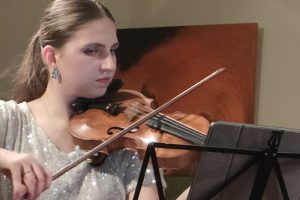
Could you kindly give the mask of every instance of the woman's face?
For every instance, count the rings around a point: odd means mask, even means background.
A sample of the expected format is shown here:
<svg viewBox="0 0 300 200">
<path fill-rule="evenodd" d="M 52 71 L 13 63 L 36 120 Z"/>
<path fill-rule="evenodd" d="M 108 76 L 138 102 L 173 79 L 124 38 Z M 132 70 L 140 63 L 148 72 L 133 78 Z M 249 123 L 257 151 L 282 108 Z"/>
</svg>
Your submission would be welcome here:
<svg viewBox="0 0 300 200">
<path fill-rule="evenodd" d="M 116 60 L 115 51 L 118 47 L 118 43 L 115 24 L 109 18 L 101 18 L 103 19 L 98 19 L 84 25 L 77 31 L 73 35 L 66 43 L 63 47 L 58 50 L 56 54 L 56 60 L 58 68 L 61 73 L 61 84 L 63 88 L 63 92 L 72 96 L 75 98 L 79 97 L 92 98 L 102 96 L 105 92 L 114 75 L 116 68 Z"/>
</svg>

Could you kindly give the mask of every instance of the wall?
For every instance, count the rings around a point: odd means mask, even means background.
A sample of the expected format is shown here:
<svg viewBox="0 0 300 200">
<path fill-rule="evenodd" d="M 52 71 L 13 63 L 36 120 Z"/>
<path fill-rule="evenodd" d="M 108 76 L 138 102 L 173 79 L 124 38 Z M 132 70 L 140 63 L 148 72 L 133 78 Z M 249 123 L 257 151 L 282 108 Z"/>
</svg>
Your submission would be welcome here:
<svg viewBox="0 0 300 200">
<path fill-rule="evenodd" d="M 37 28 L 43 9 L 46 5 L 46 1 L 30 0 L 22 1 L 16 0 L 12 0 L 8 1 L 2 0 L 0 2 L 0 67 L 0 95 L 1 99 L 7 98 L 8 92 L 10 88 L 11 80 L 11 75 L 15 70 L 17 64 L 21 58 L 22 53 L 30 38 L 33 33 Z"/>
<path fill-rule="evenodd" d="M 300 81 L 297 77 L 300 73 L 300 69 L 298 60 L 300 51 L 300 25 L 299 21 L 300 15 L 300 2 L 296 0 L 282 1 L 284 0 L 254 0 L 250 1 L 244 0 L 162 0 L 149 0 L 145 1 L 137 0 L 103 0 L 103 2 L 113 13 L 117 21 L 119 28 L 144 27 L 187 25 L 216 24 L 257 22 L 259 26 L 259 46 L 257 66 L 256 104 L 255 109 L 255 123 L 263 125 L 268 125 L 293 128 L 300 128 L 298 116 L 300 116 L 300 92 L 298 88 Z M 1 71 L 0 76 L 0 94 L 3 99 L 9 89 L 10 79 L 7 75 L 7 70 L 12 68 L 19 59 L 20 55 L 31 35 L 36 29 L 40 17 L 43 9 L 50 0 L 28 0 L 24 1 L 14 0 L 0 2 L 0 28 L 1 32 L 0 43 L 0 66 Z"/>
</svg>

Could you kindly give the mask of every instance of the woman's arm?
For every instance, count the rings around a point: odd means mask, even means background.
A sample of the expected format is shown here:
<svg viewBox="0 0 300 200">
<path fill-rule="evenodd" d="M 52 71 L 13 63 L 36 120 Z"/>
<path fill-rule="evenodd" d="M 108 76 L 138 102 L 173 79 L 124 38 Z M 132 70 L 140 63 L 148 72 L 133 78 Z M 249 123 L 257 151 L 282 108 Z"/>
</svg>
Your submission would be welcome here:
<svg viewBox="0 0 300 200">
<path fill-rule="evenodd" d="M 159 198 L 157 190 L 156 185 L 152 184 L 153 185 L 146 186 L 142 186 L 139 197 L 139 199 L 148 200 L 159 200 Z M 132 200 L 134 195 L 134 192 L 136 191 L 132 191 L 129 195 L 128 200 Z"/>
</svg>

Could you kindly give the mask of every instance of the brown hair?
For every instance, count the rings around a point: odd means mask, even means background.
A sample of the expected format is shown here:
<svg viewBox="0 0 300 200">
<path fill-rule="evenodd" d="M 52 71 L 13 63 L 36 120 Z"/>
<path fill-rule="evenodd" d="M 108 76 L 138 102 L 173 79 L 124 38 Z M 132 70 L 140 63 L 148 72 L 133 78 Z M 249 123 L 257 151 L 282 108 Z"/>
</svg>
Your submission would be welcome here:
<svg viewBox="0 0 300 200">
<path fill-rule="evenodd" d="M 49 77 L 49 73 L 47 67 L 44 65 L 41 54 L 41 48 L 47 45 L 51 45 L 56 48 L 60 48 L 67 42 L 74 32 L 78 30 L 80 26 L 94 20 L 106 17 L 114 21 L 110 11 L 96 0 L 54 0 L 46 10 L 42 19 L 38 30 L 31 40 L 26 50 L 19 68 L 14 79 L 15 85 L 13 97 L 17 102 L 30 101 L 40 97 L 45 91 Z"/>
</svg>

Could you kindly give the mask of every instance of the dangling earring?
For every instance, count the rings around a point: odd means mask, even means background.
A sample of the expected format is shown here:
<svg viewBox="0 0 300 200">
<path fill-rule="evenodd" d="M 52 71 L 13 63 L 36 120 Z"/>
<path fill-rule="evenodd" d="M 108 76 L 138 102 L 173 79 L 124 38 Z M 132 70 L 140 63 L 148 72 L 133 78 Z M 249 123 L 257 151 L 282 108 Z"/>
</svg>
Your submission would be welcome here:
<svg viewBox="0 0 300 200">
<path fill-rule="evenodd" d="M 61 79 L 61 74 L 58 68 L 56 67 L 55 67 L 52 72 L 52 78 L 55 79 L 57 79 L 60 83 Z"/>
</svg>

